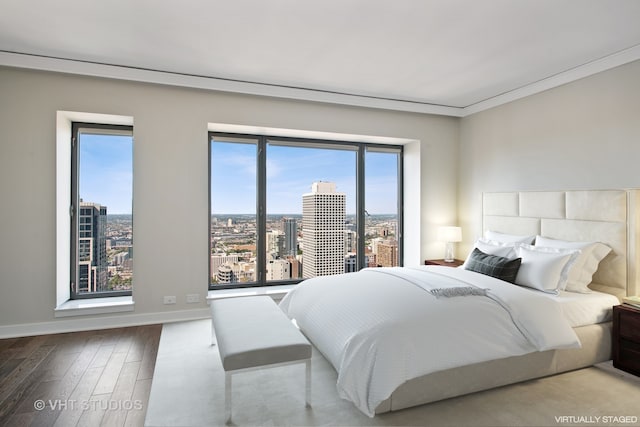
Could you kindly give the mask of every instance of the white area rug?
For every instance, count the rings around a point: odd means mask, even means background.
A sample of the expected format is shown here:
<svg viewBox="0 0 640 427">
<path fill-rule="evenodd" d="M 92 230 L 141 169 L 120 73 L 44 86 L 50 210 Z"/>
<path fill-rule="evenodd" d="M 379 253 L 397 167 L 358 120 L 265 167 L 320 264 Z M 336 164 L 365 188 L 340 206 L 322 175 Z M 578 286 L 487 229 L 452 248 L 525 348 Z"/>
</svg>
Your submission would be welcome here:
<svg viewBox="0 0 640 427">
<path fill-rule="evenodd" d="M 224 374 L 216 346 L 211 346 L 211 320 L 196 321 L 164 324 L 160 342 L 145 425 L 150 426 L 207 426 L 224 425 Z M 335 386 L 337 375 L 325 359 L 314 350 L 312 365 L 312 409 L 305 408 L 304 391 L 304 364 L 279 367 L 233 375 L 233 425 L 320 425 L 344 412 L 344 419 L 363 425 L 370 423 L 370 419 L 358 411 L 348 402 L 337 397 Z"/>
<path fill-rule="evenodd" d="M 535 426 L 600 425 L 624 425 L 619 423 L 603 423 L 604 417 L 627 416 L 634 421 L 625 425 L 640 425 L 640 382 L 638 378 L 613 368 L 610 362 L 594 367 L 495 389 L 369 418 L 358 411 L 351 403 L 338 398 L 335 386 L 337 375 L 325 359 L 314 349 L 312 360 L 312 408 L 306 408 L 304 401 L 304 364 L 261 370 L 233 375 L 233 425 L 302 426 L 324 425 L 341 426 L 371 425 L 458 426 Z M 210 320 L 164 324 L 160 342 L 145 425 L 150 427 L 169 426 L 224 426 L 224 374 L 216 346 L 211 346 L 211 331 Z"/>
</svg>

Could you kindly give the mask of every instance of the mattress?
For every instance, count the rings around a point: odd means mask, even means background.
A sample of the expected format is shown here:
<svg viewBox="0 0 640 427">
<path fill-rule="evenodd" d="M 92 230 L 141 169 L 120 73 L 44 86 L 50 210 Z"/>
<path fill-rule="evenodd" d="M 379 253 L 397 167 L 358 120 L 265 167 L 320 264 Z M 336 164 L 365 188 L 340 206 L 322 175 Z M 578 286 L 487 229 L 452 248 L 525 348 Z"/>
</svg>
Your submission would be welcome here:
<svg viewBox="0 0 640 427">
<path fill-rule="evenodd" d="M 610 321 L 612 316 L 612 307 L 619 304 L 618 298 L 610 294 L 606 294 L 601 292 L 594 292 L 585 294 L 572 292 L 560 291 L 559 295 L 545 295 L 558 302 L 562 309 L 564 316 L 573 328 L 589 325 L 602 323 Z"/>
<path fill-rule="evenodd" d="M 560 291 L 557 295 L 549 293 L 545 293 L 532 289 L 526 289 L 537 295 L 542 295 L 555 301 L 560 304 L 565 318 L 573 328 L 611 321 L 612 315 L 612 307 L 621 303 L 617 296 L 611 294 L 595 291 L 588 293 L 580 293 L 564 291 Z M 461 265 L 458 269 L 464 269 Z"/>
</svg>

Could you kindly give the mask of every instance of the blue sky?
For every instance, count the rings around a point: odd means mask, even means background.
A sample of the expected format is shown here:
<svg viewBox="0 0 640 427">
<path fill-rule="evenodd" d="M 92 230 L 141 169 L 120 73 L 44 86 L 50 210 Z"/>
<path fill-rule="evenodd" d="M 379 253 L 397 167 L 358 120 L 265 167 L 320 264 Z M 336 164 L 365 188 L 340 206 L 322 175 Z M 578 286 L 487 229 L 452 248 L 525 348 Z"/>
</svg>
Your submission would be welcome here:
<svg viewBox="0 0 640 427">
<path fill-rule="evenodd" d="M 83 201 L 97 203 L 107 207 L 107 214 L 130 214 L 132 210 L 132 138 L 127 136 L 81 134 L 79 149 L 79 191 L 80 197 Z"/>
<path fill-rule="evenodd" d="M 355 212 L 356 153 L 352 151 L 306 148 L 267 145 L 267 214 L 302 214 L 302 195 L 311 191 L 311 184 L 316 181 L 328 181 L 336 183 L 338 191 L 346 194 L 347 203 L 346 210 L 349 215 Z M 212 214 L 224 214 L 255 213 L 256 146 L 252 144 L 217 143 L 213 145 L 211 174 L 212 184 Z M 397 213 L 397 155 L 386 153 L 367 153 L 366 162 L 366 209 L 371 214 Z"/>
<path fill-rule="evenodd" d="M 311 191 L 311 184 L 316 181 L 328 181 L 336 183 L 338 191 L 346 194 L 348 215 L 355 213 L 355 183 L 356 153 L 352 151 L 293 147 L 269 145 L 267 151 L 267 214 L 302 214 L 302 195 Z M 132 137 L 82 134 L 79 147 L 80 163 L 80 197 L 85 201 L 106 205 L 108 214 L 130 214 L 132 203 Z M 212 214 L 224 214 L 255 213 L 256 175 L 256 148 L 255 144 L 219 143 L 215 142 L 212 151 L 211 179 L 212 183 Z M 371 214 L 394 214 L 397 210 L 397 154 L 368 152 L 366 156 L 366 209 Z"/>
</svg>

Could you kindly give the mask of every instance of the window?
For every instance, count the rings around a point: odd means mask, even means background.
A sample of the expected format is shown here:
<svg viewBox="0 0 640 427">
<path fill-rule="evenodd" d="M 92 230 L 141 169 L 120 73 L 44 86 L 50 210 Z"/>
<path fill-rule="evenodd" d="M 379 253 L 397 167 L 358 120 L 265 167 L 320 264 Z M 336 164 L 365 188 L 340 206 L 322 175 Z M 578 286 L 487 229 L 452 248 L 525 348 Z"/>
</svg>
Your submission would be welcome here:
<svg viewBox="0 0 640 427">
<path fill-rule="evenodd" d="M 71 284 L 70 295 L 72 299 L 110 296 L 131 295 L 133 272 L 132 166 L 133 144 L 133 130 L 131 126 L 122 126 L 81 123 L 72 123 L 71 199 Z"/>
<path fill-rule="evenodd" d="M 381 266 L 390 267 L 402 265 L 399 250 L 403 246 L 399 244 L 400 238 L 400 210 L 401 206 L 399 195 L 401 170 L 400 155 L 396 149 L 388 150 L 383 147 L 367 146 L 365 152 L 366 171 L 365 176 L 365 204 L 364 219 L 365 223 L 364 230 L 367 247 L 371 247 L 371 257 L 368 261 L 368 266 Z"/>
<path fill-rule="evenodd" d="M 402 146 L 216 133 L 211 132 L 210 140 L 210 289 L 292 283 L 311 277 L 355 271 L 365 267 L 402 265 L 402 199 Z"/>
<path fill-rule="evenodd" d="M 343 273 L 345 269 L 345 254 L 350 253 L 355 254 L 358 249 L 345 247 L 347 221 L 354 221 L 353 215 L 347 217 L 346 212 L 355 213 L 356 193 L 356 164 L 357 146 L 310 144 L 302 145 L 293 141 L 267 140 L 266 147 L 266 195 L 267 233 L 281 240 L 289 241 L 288 247 L 292 248 L 285 254 L 279 246 L 268 246 L 266 255 L 273 265 L 277 263 L 290 266 L 289 274 L 274 274 L 267 268 L 267 281 L 280 282 L 287 280 L 296 280 L 322 275 Z M 282 220 L 291 223 L 289 233 L 281 225 Z"/>
<path fill-rule="evenodd" d="M 257 166 L 258 141 L 254 138 L 220 137 L 210 145 L 210 203 L 211 207 L 210 224 L 210 285 L 247 284 L 256 282 L 256 261 L 257 227 L 258 217 L 256 212 Z"/>
</svg>

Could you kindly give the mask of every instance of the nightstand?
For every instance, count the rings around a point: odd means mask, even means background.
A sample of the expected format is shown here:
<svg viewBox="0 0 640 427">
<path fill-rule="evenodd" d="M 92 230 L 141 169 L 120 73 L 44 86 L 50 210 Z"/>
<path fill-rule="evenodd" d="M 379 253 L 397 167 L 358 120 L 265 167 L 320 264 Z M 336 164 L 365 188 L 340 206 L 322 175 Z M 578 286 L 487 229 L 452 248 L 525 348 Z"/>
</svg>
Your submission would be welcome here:
<svg viewBox="0 0 640 427">
<path fill-rule="evenodd" d="M 640 309 L 636 308 L 632 306 L 623 304 L 613 307 L 613 325 L 612 336 L 613 334 L 612 350 L 613 366 L 624 371 L 640 376 Z"/>
<path fill-rule="evenodd" d="M 455 260 L 451 262 L 447 262 L 442 259 L 436 259 L 434 260 L 425 260 L 424 263 L 426 265 L 435 265 L 444 266 L 457 267 L 463 264 L 464 262 L 463 260 L 453 259 Z"/>
</svg>

